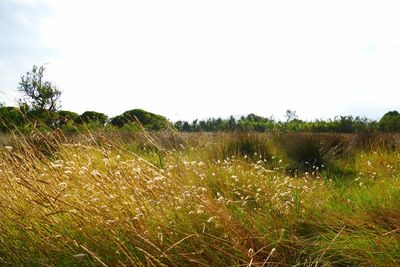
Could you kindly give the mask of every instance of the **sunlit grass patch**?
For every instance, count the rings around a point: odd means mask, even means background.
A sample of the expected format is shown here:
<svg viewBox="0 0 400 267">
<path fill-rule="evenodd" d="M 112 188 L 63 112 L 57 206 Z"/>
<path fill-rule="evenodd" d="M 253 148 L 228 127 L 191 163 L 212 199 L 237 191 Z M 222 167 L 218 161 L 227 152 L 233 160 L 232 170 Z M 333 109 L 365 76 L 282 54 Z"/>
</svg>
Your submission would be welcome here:
<svg viewBox="0 0 400 267">
<path fill-rule="evenodd" d="M 312 266 L 321 265 L 359 265 L 364 266 L 395 265 L 399 263 L 398 250 L 400 220 L 397 211 L 400 206 L 399 155 L 394 151 L 359 151 L 356 155 L 332 160 L 339 170 L 353 169 L 352 175 L 337 175 L 340 171 L 298 171 L 292 176 L 286 172 L 286 159 L 279 159 L 279 144 L 272 143 L 268 136 L 259 136 L 257 140 L 268 140 L 268 150 L 274 152 L 270 159 L 246 158 L 244 154 L 211 154 L 212 149 L 220 145 L 214 140 L 230 143 L 228 135 L 214 136 L 207 135 L 175 137 L 162 134 L 148 141 L 142 139 L 108 140 L 106 135 L 93 136 L 41 140 L 58 148 L 47 155 L 41 153 L 40 148 L 32 145 L 4 147 L 0 153 L 0 263 L 11 265 L 66 265 L 189 266 L 208 265 L 221 266 L 242 265 L 267 266 L 290 265 Z M 161 138 L 173 143 L 168 149 L 159 144 Z M 159 155 L 163 161 L 159 165 Z"/>
</svg>

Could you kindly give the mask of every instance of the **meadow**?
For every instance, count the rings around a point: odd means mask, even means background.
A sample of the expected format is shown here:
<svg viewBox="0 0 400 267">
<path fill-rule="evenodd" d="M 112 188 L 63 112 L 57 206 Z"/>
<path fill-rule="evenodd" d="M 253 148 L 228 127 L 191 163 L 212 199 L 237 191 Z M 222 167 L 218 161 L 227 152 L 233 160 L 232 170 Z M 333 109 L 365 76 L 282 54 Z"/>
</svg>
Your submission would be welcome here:
<svg viewBox="0 0 400 267">
<path fill-rule="evenodd" d="M 108 132 L 100 130 L 67 136 L 60 132 L 21 134 L 6 134 L 1 137 L 0 162 L 0 265 L 5 266 L 396 266 L 400 265 L 400 155 L 398 135 L 368 132 L 357 134 L 326 134 L 274 132 L 268 133 L 178 133 L 173 131 L 132 133 L 121 131 Z"/>
</svg>

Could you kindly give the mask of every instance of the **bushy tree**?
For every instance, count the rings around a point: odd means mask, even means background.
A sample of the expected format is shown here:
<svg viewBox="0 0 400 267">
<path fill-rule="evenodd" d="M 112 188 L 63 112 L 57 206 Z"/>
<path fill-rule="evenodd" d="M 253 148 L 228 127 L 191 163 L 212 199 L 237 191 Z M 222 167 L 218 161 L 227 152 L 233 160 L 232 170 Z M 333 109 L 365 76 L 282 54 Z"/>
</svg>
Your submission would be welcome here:
<svg viewBox="0 0 400 267">
<path fill-rule="evenodd" d="M 57 112 L 61 120 L 62 119 L 66 121 L 73 121 L 79 117 L 79 114 L 76 113 L 71 111 L 63 110 L 61 110 Z"/>
<path fill-rule="evenodd" d="M 391 111 L 384 114 L 384 115 L 379 122 L 380 131 L 381 130 L 387 132 L 400 132 L 400 113 L 397 111 Z"/>
<path fill-rule="evenodd" d="M 107 122 L 108 116 L 103 113 L 92 111 L 87 111 L 75 119 L 75 122 L 80 124 L 83 123 L 100 123 L 98 124 L 103 125 Z"/>
<path fill-rule="evenodd" d="M 168 120 L 164 117 L 141 109 L 134 109 L 125 112 L 122 114 L 115 117 L 111 119 L 110 123 L 115 126 L 119 127 L 123 127 L 126 123 L 139 123 L 149 130 L 161 130 L 167 128 L 169 124 Z"/>
<path fill-rule="evenodd" d="M 64 126 L 64 125 L 68 124 L 73 125 L 79 116 L 77 113 L 65 110 L 61 110 L 57 112 L 57 121 L 56 123 L 58 127 Z"/>
<path fill-rule="evenodd" d="M 18 91 L 23 95 L 19 100 L 19 104 L 22 106 L 27 106 L 31 110 L 37 110 L 41 111 L 45 110 L 50 111 L 55 111 L 59 108 L 60 104 L 60 100 L 61 92 L 53 83 L 44 80 L 43 75 L 44 77 L 45 67 L 43 66 L 37 67 L 39 66 L 34 65 L 31 72 L 27 72 L 26 75 L 23 75 L 19 84 Z"/>
</svg>

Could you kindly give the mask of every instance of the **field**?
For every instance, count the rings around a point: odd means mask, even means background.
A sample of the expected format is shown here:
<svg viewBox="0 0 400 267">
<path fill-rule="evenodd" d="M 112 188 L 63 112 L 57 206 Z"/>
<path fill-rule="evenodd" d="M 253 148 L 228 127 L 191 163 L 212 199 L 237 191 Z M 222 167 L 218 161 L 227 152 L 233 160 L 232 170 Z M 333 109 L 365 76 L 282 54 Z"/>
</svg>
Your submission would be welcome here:
<svg viewBox="0 0 400 267">
<path fill-rule="evenodd" d="M 105 132 L 100 131 L 69 136 L 58 133 L 19 135 L 5 135 L 1 138 L 0 165 L 0 265 L 5 266 L 394 266 L 400 265 L 400 162 L 399 137 L 395 135 L 368 133 L 346 135 L 334 134 L 293 134 L 281 132 L 266 134 L 247 133 L 189 134 L 169 132 L 149 133 Z"/>
</svg>

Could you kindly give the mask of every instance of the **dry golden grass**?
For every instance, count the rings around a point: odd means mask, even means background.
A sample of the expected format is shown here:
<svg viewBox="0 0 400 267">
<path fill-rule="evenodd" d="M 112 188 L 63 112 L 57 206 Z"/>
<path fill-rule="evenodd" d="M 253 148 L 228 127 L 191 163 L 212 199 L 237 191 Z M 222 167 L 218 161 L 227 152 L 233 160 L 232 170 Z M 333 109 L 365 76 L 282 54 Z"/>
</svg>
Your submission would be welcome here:
<svg viewBox="0 0 400 267">
<path fill-rule="evenodd" d="M 275 155 L 266 159 L 258 155 L 244 155 L 233 149 L 235 155 L 227 156 L 226 148 L 238 143 L 234 137 L 227 134 L 221 135 L 196 134 L 178 135 L 173 133 L 141 134 L 132 135 L 93 133 L 67 138 L 60 133 L 45 135 L 37 133 L 36 136 L 20 136 L 8 137 L 7 144 L 0 153 L 0 265 L 45 266 L 245 266 L 339 266 L 351 265 L 376 266 L 383 265 L 394 266 L 400 264 L 399 233 L 400 183 L 399 179 L 400 155 L 394 151 L 358 151 L 352 159 L 341 159 L 338 163 L 354 168 L 355 177 L 335 177 L 334 172 L 314 171 L 289 176 L 287 172 L 288 162 L 278 144 L 269 143 L 264 149 L 271 149 L 266 155 L 272 151 Z M 269 138 L 257 136 L 253 143 L 259 148 L 260 138 Z"/>
</svg>

